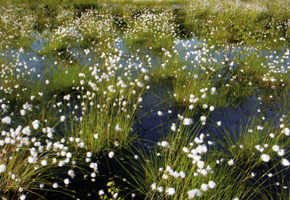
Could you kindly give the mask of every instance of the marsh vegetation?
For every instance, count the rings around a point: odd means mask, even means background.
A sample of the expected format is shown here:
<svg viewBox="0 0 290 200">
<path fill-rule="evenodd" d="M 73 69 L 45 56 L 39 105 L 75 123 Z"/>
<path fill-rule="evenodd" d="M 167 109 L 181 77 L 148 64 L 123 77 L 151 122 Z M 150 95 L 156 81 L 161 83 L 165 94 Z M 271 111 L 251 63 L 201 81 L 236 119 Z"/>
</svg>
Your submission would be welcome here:
<svg viewBox="0 0 290 200">
<path fill-rule="evenodd" d="M 5 199 L 202 199 L 289 199 L 289 160 L 290 130 L 289 105 L 290 65 L 289 34 L 290 5 L 288 1 L 238 1 L 230 2 L 213 0 L 197 1 L 157 1 L 129 1 L 93 2 L 61 1 L 57 2 L 41 1 L 32 4 L 24 1 L 0 4 L 0 70 L 0 196 Z"/>
</svg>

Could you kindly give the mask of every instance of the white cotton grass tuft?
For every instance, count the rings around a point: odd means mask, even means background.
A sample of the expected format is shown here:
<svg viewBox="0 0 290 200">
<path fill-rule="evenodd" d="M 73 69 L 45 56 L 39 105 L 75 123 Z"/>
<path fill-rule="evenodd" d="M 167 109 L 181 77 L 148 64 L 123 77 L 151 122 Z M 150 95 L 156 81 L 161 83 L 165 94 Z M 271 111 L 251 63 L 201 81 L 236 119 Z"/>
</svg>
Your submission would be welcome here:
<svg viewBox="0 0 290 200">
<path fill-rule="evenodd" d="M 53 188 L 58 188 L 58 183 L 54 183 L 53 186 Z"/>
<path fill-rule="evenodd" d="M 119 146 L 119 142 L 117 141 L 115 141 L 114 144 L 117 148 Z"/>
<path fill-rule="evenodd" d="M 38 120 L 34 120 L 32 123 L 32 125 L 34 129 L 38 129 L 40 126 L 40 121 Z"/>
<path fill-rule="evenodd" d="M 109 158 L 113 158 L 114 156 L 114 152 L 112 151 L 108 154 Z"/>
<path fill-rule="evenodd" d="M 183 123 L 183 125 L 189 125 L 193 123 L 193 120 L 189 118 L 184 118 Z"/>
<path fill-rule="evenodd" d="M 201 192 L 197 189 L 192 189 L 194 190 L 191 190 L 187 192 L 189 199 L 192 199 L 196 196 L 201 196 Z"/>
<path fill-rule="evenodd" d="M 90 163 L 90 169 L 91 167 L 94 171 L 95 173 L 98 169 L 98 164 L 96 163 L 92 163 L 94 162 Z"/>
<path fill-rule="evenodd" d="M 284 156 L 285 152 L 285 150 L 284 149 L 280 149 L 278 152 L 279 157 L 280 156 Z"/>
<path fill-rule="evenodd" d="M 200 161 L 200 159 L 197 163 L 197 165 L 199 169 L 203 169 L 205 165 L 205 162 L 204 161 Z"/>
<path fill-rule="evenodd" d="M 161 144 L 162 147 L 165 147 L 170 148 L 170 146 L 169 142 L 165 141 L 162 141 Z"/>
<path fill-rule="evenodd" d="M 98 196 L 101 196 L 105 194 L 106 193 L 102 190 L 99 190 L 98 194 L 100 195 Z"/>
<path fill-rule="evenodd" d="M 162 178 L 164 179 L 168 179 L 170 177 L 166 174 L 163 174 Z"/>
<path fill-rule="evenodd" d="M 28 135 L 29 136 L 31 132 L 30 129 L 30 128 L 31 127 L 27 126 L 23 128 L 22 132 L 24 135 Z"/>
<path fill-rule="evenodd" d="M 189 153 L 189 149 L 187 147 L 183 147 L 183 152 L 188 153 Z"/>
<path fill-rule="evenodd" d="M 41 163 L 41 165 L 46 166 L 47 165 L 47 161 L 46 160 L 42 160 Z"/>
<path fill-rule="evenodd" d="M 163 187 L 161 186 L 157 188 L 157 191 L 161 193 L 163 192 Z"/>
<path fill-rule="evenodd" d="M 209 181 L 208 186 L 210 186 L 208 187 L 212 189 L 215 188 L 216 184 L 214 181 Z"/>
<path fill-rule="evenodd" d="M 228 162 L 228 166 L 229 164 L 230 166 L 234 164 L 234 160 L 232 159 L 231 158 Z"/>
<path fill-rule="evenodd" d="M 118 193 L 114 193 L 112 197 L 114 198 L 112 199 L 117 199 L 118 195 Z"/>
<path fill-rule="evenodd" d="M 176 131 L 176 124 L 174 123 L 172 123 L 171 128 L 172 131 Z"/>
<path fill-rule="evenodd" d="M 285 166 L 289 166 L 290 164 L 290 162 L 286 159 L 283 158 L 281 162 L 282 165 Z"/>
<path fill-rule="evenodd" d="M 156 183 L 154 183 L 151 185 L 151 189 L 154 190 L 156 189 Z"/>
<path fill-rule="evenodd" d="M 185 178 L 186 176 L 186 175 L 182 170 L 179 174 L 179 175 L 181 178 Z"/>
<path fill-rule="evenodd" d="M 173 188 L 167 188 L 166 190 L 166 194 L 171 196 L 175 194 L 175 189 Z"/>
<path fill-rule="evenodd" d="M 273 151 L 278 152 L 280 149 L 278 145 L 274 145 L 272 148 Z"/>
<path fill-rule="evenodd" d="M 75 172 L 73 170 L 69 170 L 68 173 L 68 175 L 72 178 L 76 177 L 75 176 Z"/>
<path fill-rule="evenodd" d="M 60 121 L 63 122 L 64 122 L 66 118 L 63 114 L 60 118 Z"/>
<path fill-rule="evenodd" d="M 0 173 L 4 172 L 5 170 L 6 172 L 6 165 L 5 164 L 1 164 L 0 167 Z"/>
<path fill-rule="evenodd" d="M 270 160 L 270 156 L 266 154 L 262 154 L 261 157 L 261 159 L 265 162 L 269 162 Z"/>
<path fill-rule="evenodd" d="M 157 113 L 159 116 L 163 116 L 163 112 L 162 111 L 158 111 Z"/>
<path fill-rule="evenodd" d="M 23 110 L 20 110 L 20 113 L 23 117 L 26 113 L 26 110 L 25 109 L 21 109 Z"/>
<path fill-rule="evenodd" d="M 70 182 L 68 178 L 67 177 L 65 180 L 64 178 L 64 182 L 67 186 Z"/>
<path fill-rule="evenodd" d="M 11 124 L 11 117 L 7 116 L 3 117 L 5 118 L 2 118 L 1 122 L 2 120 L 2 123 Z"/>
<path fill-rule="evenodd" d="M 201 190 L 206 191 L 209 189 L 208 185 L 206 184 L 202 184 L 201 186 Z"/>
<path fill-rule="evenodd" d="M 200 118 L 201 122 L 205 122 L 206 120 L 206 116 L 201 116 Z"/>
<path fill-rule="evenodd" d="M 26 195 L 22 194 L 19 198 L 21 200 L 25 200 L 26 199 Z"/>
<path fill-rule="evenodd" d="M 91 152 L 87 152 L 86 156 L 89 157 L 93 156 L 92 155 L 92 153 Z"/>
<path fill-rule="evenodd" d="M 287 136 L 290 136 L 290 129 L 288 128 L 286 128 L 282 130 L 281 133 L 283 133 Z"/>
<path fill-rule="evenodd" d="M 121 129 L 119 124 L 118 123 L 115 127 L 115 130 L 119 131 L 123 130 Z"/>
</svg>

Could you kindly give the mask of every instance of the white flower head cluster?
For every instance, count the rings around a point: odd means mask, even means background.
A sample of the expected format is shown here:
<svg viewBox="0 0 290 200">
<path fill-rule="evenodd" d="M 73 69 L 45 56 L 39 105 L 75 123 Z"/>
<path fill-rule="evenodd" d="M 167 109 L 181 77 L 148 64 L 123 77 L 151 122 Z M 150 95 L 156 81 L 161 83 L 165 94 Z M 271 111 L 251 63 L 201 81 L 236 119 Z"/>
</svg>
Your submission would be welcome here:
<svg viewBox="0 0 290 200">
<path fill-rule="evenodd" d="M 228 165 L 231 165 L 229 166 L 234 165 L 234 161 L 235 160 L 231 159 L 228 161 Z"/>
<path fill-rule="evenodd" d="M 212 189 L 216 187 L 216 183 L 213 181 L 209 181 L 209 183 L 208 184 L 204 183 L 201 186 L 201 190 L 205 192 L 206 191 L 209 189 Z M 192 190 L 191 190 L 187 192 L 189 199 L 194 199 L 195 196 L 201 196 L 201 193 L 199 189 L 194 189 Z"/>
<path fill-rule="evenodd" d="M 286 128 L 282 130 L 281 133 L 285 134 L 286 136 L 290 136 L 290 129 L 288 128 Z"/>
<path fill-rule="evenodd" d="M 186 175 L 183 171 L 179 172 L 175 171 L 169 166 L 167 166 L 165 172 L 164 170 L 163 178 L 167 179 L 168 176 L 173 176 L 175 179 L 180 178 L 184 179 Z"/>
<path fill-rule="evenodd" d="M 7 116 L 3 117 L 5 118 L 2 118 L 1 122 L 2 120 L 2 123 L 11 124 L 11 117 Z"/>
<path fill-rule="evenodd" d="M 5 164 L 1 164 L 0 167 L 0 173 L 4 173 L 2 172 L 6 171 L 6 165 Z"/>
<path fill-rule="evenodd" d="M 165 148 L 170 148 L 170 146 L 169 142 L 165 141 L 160 142 L 162 143 L 158 142 L 157 144 L 158 146 L 167 147 Z"/>
<path fill-rule="evenodd" d="M 206 116 L 202 116 L 201 115 L 200 120 L 202 123 L 202 125 L 205 125 L 206 123 Z"/>
<path fill-rule="evenodd" d="M 183 123 L 183 125 L 191 125 L 193 122 L 193 120 L 189 118 L 184 118 Z"/>
<path fill-rule="evenodd" d="M 189 102 L 192 103 L 196 103 L 199 99 L 200 98 L 195 98 L 195 95 L 191 94 L 190 93 Z"/>
<path fill-rule="evenodd" d="M 174 123 L 172 123 L 171 128 L 172 131 L 176 131 L 176 124 Z"/>
<path fill-rule="evenodd" d="M 261 159 L 265 162 L 269 162 L 270 160 L 270 156 L 266 154 L 262 154 L 261 157 Z"/>
<path fill-rule="evenodd" d="M 40 122 L 39 120 L 34 120 L 32 123 L 32 125 L 34 129 L 38 129 L 39 128 L 41 123 Z"/>
<path fill-rule="evenodd" d="M 51 139 L 53 138 L 53 133 L 56 131 L 54 129 L 49 127 L 44 127 L 46 128 L 42 128 L 42 132 L 45 133 L 47 133 L 47 137 Z"/>
<path fill-rule="evenodd" d="M 185 156 L 193 159 L 192 164 L 196 165 L 197 166 L 196 170 L 198 170 L 194 173 L 194 177 L 200 175 L 204 177 L 209 173 L 213 173 L 213 172 L 210 166 L 205 164 L 207 163 L 206 162 L 202 160 L 202 154 L 207 153 L 207 149 L 206 145 L 203 144 L 203 140 L 205 136 L 206 135 L 202 134 L 200 136 L 195 138 L 195 142 L 197 145 L 195 149 L 191 147 L 195 144 L 194 143 L 190 143 L 191 148 L 187 147 L 183 147 L 183 149 L 182 149 L 185 154 Z M 184 171 L 177 172 L 179 171 L 173 169 L 169 166 L 168 165 L 165 169 L 161 168 L 159 169 L 159 173 L 162 173 L 162 176 L 161 176 L 163 180 L 172 180 L 170 177 L 174 178 L 173 180 L 178 179 L 182 179 L 186 178 L 186 175 Z M 205 192 L 209 189 L 212 189 L 216 187 L 216 183 L 213 181 L 208 181 L 210 182 L 201 184 L 201 188 L 199 189 L 194 189 L 187 192 L 188 194 L 189 199 L 192 199 L 197 196 L 201 196 L 202 192 L 201 191 Z M 162 186 L 158 186 L 158 183 L 154 183 L 150 186 L 152 190 L 158 190 L 156 191 L 161 192 L 165 191 L 167 196 L 175 195 L 176 192 L 174 187 L 169 187 L 165 190 L 164 191 Z M 165 141 L 163 141 L 163 146 L 162 143 L 157 144 L 160 146 L 166 147 L 170 144 L 169 143 Z"/>
<path fill-rule="evenodd" d="M 170 196 L 174 195 L 175 193 L 175 189 L 173 188 L 167 188 L 166 190 L 166 194 Z"/>
<path fill-rule="evenodd" d="M 109 152 L 108 156 L 110 157 L 108 158 L 113 158 L 115 154 L 114 153 L 112 150 L 111 152 Z"/>
</svg>

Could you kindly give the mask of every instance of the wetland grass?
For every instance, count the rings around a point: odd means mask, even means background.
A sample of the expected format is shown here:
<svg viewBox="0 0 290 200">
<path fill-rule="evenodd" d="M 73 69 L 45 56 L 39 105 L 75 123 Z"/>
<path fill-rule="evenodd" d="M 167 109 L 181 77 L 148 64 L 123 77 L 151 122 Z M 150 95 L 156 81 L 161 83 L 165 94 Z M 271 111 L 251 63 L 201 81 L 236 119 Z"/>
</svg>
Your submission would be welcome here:
<svg viewBox="0 0 290 200">
<path fill-rule="evenodd" d="M 111 1 L 112 5 L 99 2 L 60 1 L 56 4 L 49 0 L 32 4 L 23 0 L 1 4 L 0 13 L 1 63 L 0 88 L 0 196 L 5 199 L 219 199 L 289 199 L 289 138 L 290 134 L 289 111 L 289 39 L 287 35 L 290 4 L 286 1 L 265 2 L 249 1 L 238 1 L 222 3 L 218 1 L 157 1 L 148 1 L 144 3 L 137 1 Z M 171 7 L 177 3 L 186 6 L 181 8 Z"/>
</svg>

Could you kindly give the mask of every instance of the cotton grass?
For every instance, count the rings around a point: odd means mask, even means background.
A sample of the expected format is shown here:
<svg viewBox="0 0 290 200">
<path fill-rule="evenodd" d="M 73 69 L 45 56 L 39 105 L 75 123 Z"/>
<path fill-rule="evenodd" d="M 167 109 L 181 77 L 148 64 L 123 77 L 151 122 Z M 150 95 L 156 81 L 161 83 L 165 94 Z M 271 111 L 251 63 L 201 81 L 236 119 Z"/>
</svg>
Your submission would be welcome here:
<svg viewBox="0 0 290 200">
<path fill-rule="evenodd" d="M 35 198 L 34 193 L 38 195 L 62 194 L 79 198 L 78 190 L 71 189 L 77 181 L 88 181 L 97 193 L 93 198 L 123 198 L 127 195 L 155 199 L 188 199 L 200 198 L 204 199 L 263 198 L 262 193 L 275 200 L 276 194 L 268 192 L 267 182 L 288 171 L 289 121 L 287 108 L 277 112 L 275 106 L 288 105 L 288 80 L 289 50 L 274 50 L 273 46 L 286 43 L 285 32 L 286 6 L 265 9 L 259 5 L 250 10 L 252 2 L 238 2 L 222 5 L 214 1 L 209 4 L 197 1 L 189 4 L 186 9 L 141 8 L 128 5 L 122 7 L 106 6 L 93 9 L 68 6 L 37 5 L 33 11 L 26 5 L 5 4 L 1 9 L 0 45 L 2 49 L 0 86 L 1 120 L 0 185 L 3 195 L 16 195 L 21 199 Z M 287 181 L 275 181 L 276 185 L 287 190 Z M 113 180 L 105 180 L 108 174 L 115 175 Z M 275 190 L 283 198 L 288 196 Z"/>
</svg>

